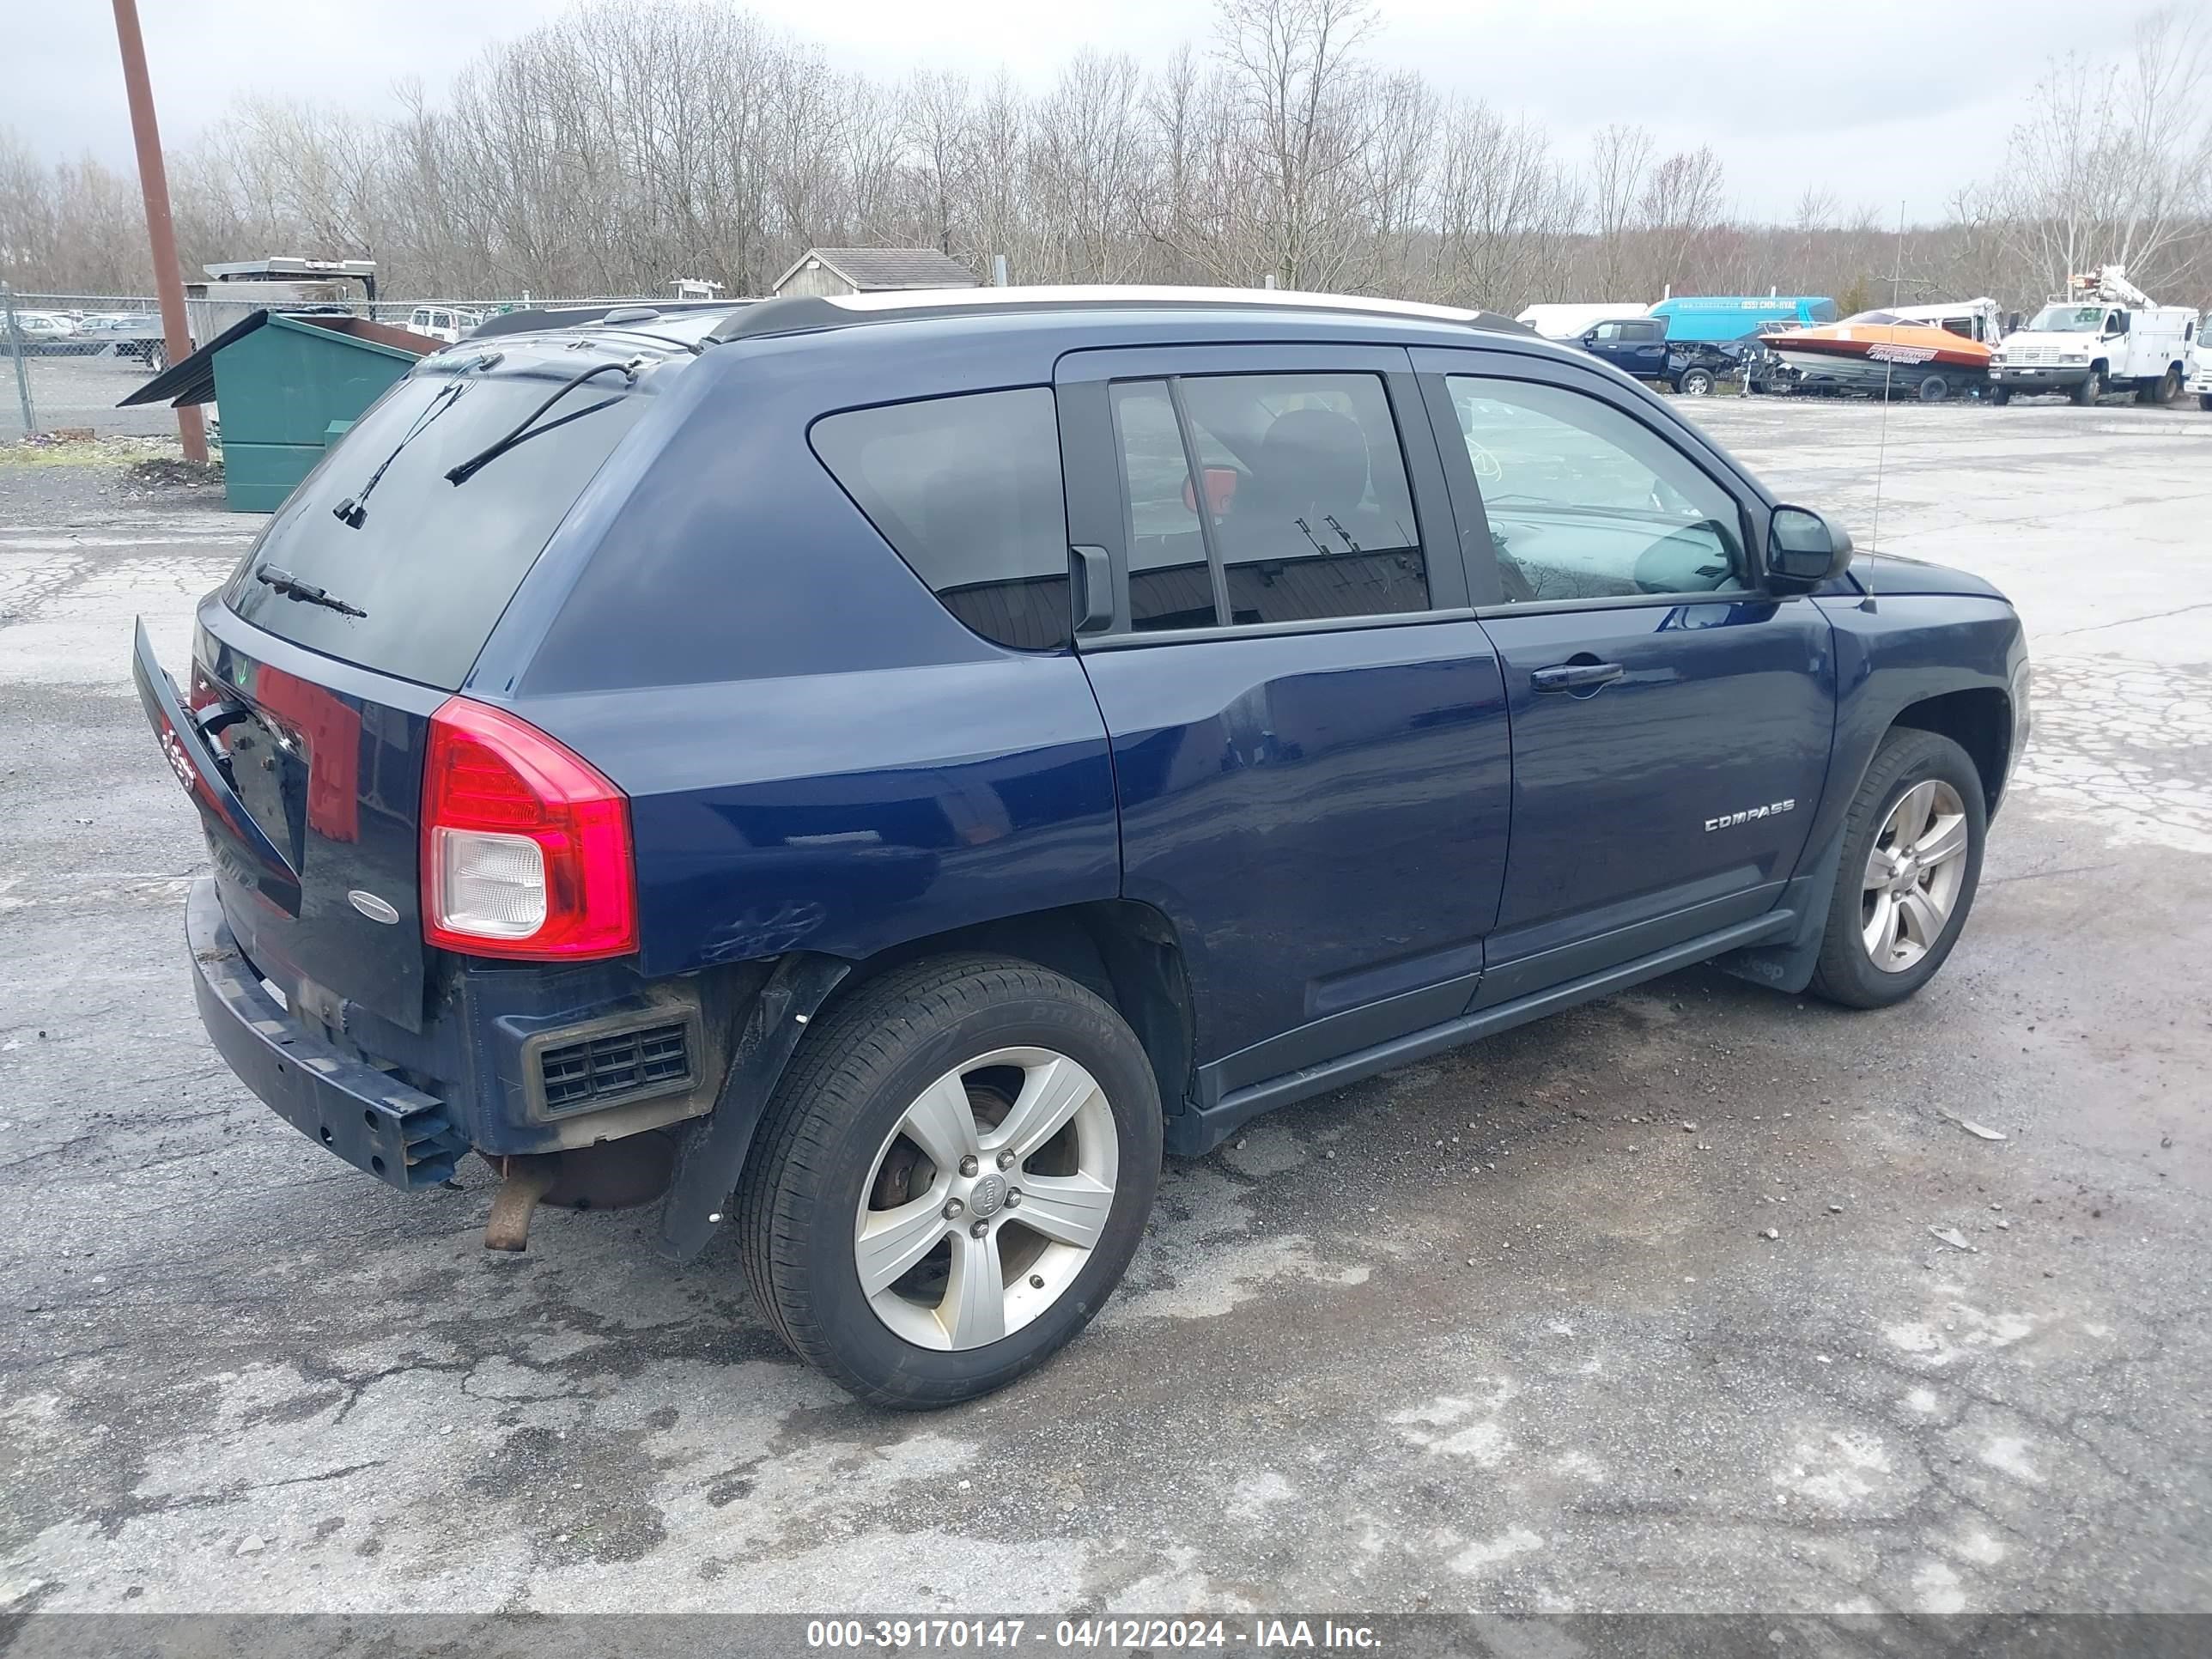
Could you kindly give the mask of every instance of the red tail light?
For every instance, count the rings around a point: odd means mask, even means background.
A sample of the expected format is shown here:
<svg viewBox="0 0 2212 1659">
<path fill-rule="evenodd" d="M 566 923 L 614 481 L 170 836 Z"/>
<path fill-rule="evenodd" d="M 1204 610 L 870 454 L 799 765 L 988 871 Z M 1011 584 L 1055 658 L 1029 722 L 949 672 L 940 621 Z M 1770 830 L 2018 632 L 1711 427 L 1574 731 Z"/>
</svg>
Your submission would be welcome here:
<svg viewBox="0 0 2212 1659">
<path fill-rule="evenodd" d="M 424 938 L 429 945 L 467 954 L 508 957 L 574 959 L 624 955 L 638 949 L 634 864 L 627 797 L 598 770 L 544 733 L 505 711 L 456 696 L 439 708 L 429 722 L 423 787 L 422 854 Z"/>
</svg>

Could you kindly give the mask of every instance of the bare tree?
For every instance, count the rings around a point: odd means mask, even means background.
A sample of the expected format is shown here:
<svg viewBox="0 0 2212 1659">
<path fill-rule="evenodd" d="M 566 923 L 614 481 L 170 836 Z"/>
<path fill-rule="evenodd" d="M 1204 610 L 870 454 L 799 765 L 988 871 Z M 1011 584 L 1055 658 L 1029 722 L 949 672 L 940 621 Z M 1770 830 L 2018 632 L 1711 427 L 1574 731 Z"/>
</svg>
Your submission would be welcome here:
<svg viewBox="0 0 2212 1659">
<path fill-rule="evenodd" d="M 1644 289 L 1669 288 L 1682 282 L 1708 252 L 1706 244 L 1721 223 L 1723 204 L 1723 170 L 1717 155 L 1708 147 L 1672 155 L 1648 173 L 1638 198 L 1636 220 L 1647 254 L 1643 274 Z"/>
<path fill-rule="evenodd" d="M 1599 130 L 1592 142 L 1589 194 L 1595 217 L 1597 288 L 1610 299 L 1627 278 L 1628 238 L 1653 147 L 1650 135 L 1640 127 L 1615 122 Z"/>
<path fill-rule="evenodd" d="M 2003 167 L 1980 199 L 1980 209 L 2002 223 L 2008 248 L 2048 291 L 2063 291 L 2067 275 L 2109 262 L 2124 264 L 2140 285 L 2176 288 L 2201 275 L 2207 256 L 2204 222 L 2212 213 L 2212 49 L 2202 15 L 2169 6 L 2146 15 L 2136 24 L 2130 53 L 2118 61 L 2099 62 L 2073 53 L 2053 62 L 2030 98 L 2031 115 L 2012 132 Z"/>
</svg>

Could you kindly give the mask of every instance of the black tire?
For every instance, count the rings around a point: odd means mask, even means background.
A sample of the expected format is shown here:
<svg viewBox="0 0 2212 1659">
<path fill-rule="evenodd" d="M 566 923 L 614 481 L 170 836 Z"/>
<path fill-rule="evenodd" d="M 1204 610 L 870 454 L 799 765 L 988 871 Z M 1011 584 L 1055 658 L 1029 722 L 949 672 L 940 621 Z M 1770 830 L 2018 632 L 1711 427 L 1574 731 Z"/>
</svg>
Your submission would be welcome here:
<svg viewBox="0 0 2212 1659">
<path fill-rule="evenodd" d="M 1681 372 L 1675 379 L 1675 390 L 1680 395 L 1696 397 L 1709 396 L 1715 390 L 1717 380 L 1712 370 L 1699 367 L 1692 367 Z"/>
<path fill-rule="evenodd" d="M 2199 394 L 2199 400 L 2200 410 L 2208 412 L 2212 412 L 2212 392 Z"/>
<path fill-rule="evenodd" d="M 1999 386 L 1990 388 L 1990 398 L 1993 404 L 2001 407 L 2008 405 L 2012 397 L 2012 389 L 2007 386 Z"/>
<path fill-rule="evenodd" d="M 1005 1386 L 1042 1364 L 1086 1326 L 1122 1275 L 1141 1238 L 1161 1171 L 1163 1121 L 1156 1078 L 1140 1044 L 1114 1008 L 1077 982 L 1031 963 L 966 954 L 913 963 L 863 985 L 811 1030 L 771 1097 L 735 1200 L 743 1267 L 757 1299 L 784 1341 L 862 1400 L 884 1407 L 924 1410 L 967 1401 Z M 1119 1146 L 1119 1166 L 1109 1215 L 1088 1261 L 1054 1303 L 1001 1340 L 967 1350 L 927 1349 L 897 1335 L 870 1306 L 854 1261 L 853 1226 L 879 1151 L 915 1097 L 964 1060 L 1012 1046 L 1048 1047 L 1085 1066 L 1107 1097 Z"/>
<path fill-rule="evenodd" d="M 1940 373 L 1925 376 L 1918 384 L 1917 393 L 1919 400 L 1924 403 L 1943 402 L 1948 396 L 1951 389 L 1948 378 Z"/>
<path fill-rule="evenodd" d="M 1870 763 L 1846 817 L 1842 855 L 1811 989 L 1826 999 L 1857 1009 L 1891 1006 L 1913 994 L 1942 968 L 1963 927 L 1978 888 L 1986 831 L 1986 802 L 1979 774 L 1964 749 L 1941 734 L 1900 727 L 1888 732 Z M 1875 964 L 1863 938 L 1866 870 L 1877 838 L 1899 801 L 1914 787 L 1932 778 L 1950 785 L 1962 805 L 1968 837 L 1962 885 L 1938 936 L 1915 965 L 1893 973 Z"/>
<path fill-rule="evenodd" d="M 2096 404 L 2105 393 L 2105 382 L 2101 371 L 2093 369 L 2086 379 L 2073 387 L 2070 393 L 2071 400 L 2076 406 L 2087 406 Z"/>
<path fill-rule="evenodd" d="M 2170 365 L 2167 370 L 2157 385 L 2155 400 L 2159 406 L 2169 406 L 2178 399 L 2181 393 L 2183 377 L 2178 366 Z"/>
</svg>

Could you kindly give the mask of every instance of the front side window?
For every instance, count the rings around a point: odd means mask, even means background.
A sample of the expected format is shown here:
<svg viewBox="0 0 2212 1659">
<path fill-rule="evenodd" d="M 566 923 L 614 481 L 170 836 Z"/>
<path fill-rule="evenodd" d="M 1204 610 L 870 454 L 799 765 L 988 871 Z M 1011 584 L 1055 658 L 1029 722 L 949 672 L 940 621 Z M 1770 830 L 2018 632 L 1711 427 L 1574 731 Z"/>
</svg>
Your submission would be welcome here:
<svg viewBox="0 0 2212 1659">
<path fill-rule="evenodd" d="M 1066 646 L 1072 635 L 1066 531 L 1054 399 L 1048 388 L 1030 388 L 953 397 L 848 411 L 817 421 L 809 435 L 817 456 L 876 528 L 951 612 L 974 631 L 1001 645 L 1024 649 L 1056 649 Z"/>
<path fill-rule="evenodd" d="M 1112 396 L 1127 509 L 1132 626 L 1139 630 L 1217 625 L 1254 625 L 1424 611 L 1431 600 L 1402 453 L 1382 378 L 1360 373 L 1207 376 L 1115 385 Z"/>
<path fill-rule="evenodd" d="M 1455 375 L 1447 383 L 1485 509 L 1508 601 L 1534 602 L 1741 591 L 1748 584 L 1736 501 L 1685 455 L 1650 428 L 1607 404 L 1570 390 L 1527 382 Z"/>
</svg>

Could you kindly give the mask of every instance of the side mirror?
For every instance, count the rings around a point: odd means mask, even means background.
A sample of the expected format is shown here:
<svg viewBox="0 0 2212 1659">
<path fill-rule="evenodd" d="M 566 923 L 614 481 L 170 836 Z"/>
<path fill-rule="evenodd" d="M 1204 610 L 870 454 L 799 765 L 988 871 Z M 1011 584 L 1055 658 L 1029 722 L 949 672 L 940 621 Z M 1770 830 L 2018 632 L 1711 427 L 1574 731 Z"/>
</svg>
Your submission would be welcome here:
<svg viewBox="0 0 2212 1659">
<path fill-rule="evenodd" d="M 1580 343 L 1586 347 L 1595 344 L 1598 337 L 1597 331 L 1594 329 L 1584 332 L 1580 338 Z"/>
<path fill-rule="evenodd" d="M 1766 587 L 1771 592 L 1789 594 L 1806 592 L 1848 570 L 1854 550 L 1848 532 L 1809 508 L 1778 505 L 1771 514 L 1766 565 Z"/>
<path fill-rule="evenodd" d="M 2024 318 L 2021 313 L 2015 311 L 2007 314 L 2002 331 L 2008 334 L 2020 331 L 2023 326 Z"/>
</svg>

